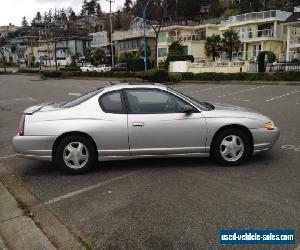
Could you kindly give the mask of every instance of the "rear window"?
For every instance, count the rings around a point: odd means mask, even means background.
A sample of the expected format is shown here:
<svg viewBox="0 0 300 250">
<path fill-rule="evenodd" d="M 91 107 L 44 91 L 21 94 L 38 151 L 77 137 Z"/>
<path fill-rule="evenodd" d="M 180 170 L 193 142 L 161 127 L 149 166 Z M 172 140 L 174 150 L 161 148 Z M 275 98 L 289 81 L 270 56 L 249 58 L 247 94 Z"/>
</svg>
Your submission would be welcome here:
<svg viewBox="0 0 300 250">
<path fill-rule="evenodd" d="M 81 96 L 66 103 L 61 106 L 63 108 L 68 108 L 76 106 L 86 101 L 96 95 L 100 93 L 103 89 L 103 88 L 99 89 L 98 89 L 91 92 L 86 93 Z"/>
</svg>

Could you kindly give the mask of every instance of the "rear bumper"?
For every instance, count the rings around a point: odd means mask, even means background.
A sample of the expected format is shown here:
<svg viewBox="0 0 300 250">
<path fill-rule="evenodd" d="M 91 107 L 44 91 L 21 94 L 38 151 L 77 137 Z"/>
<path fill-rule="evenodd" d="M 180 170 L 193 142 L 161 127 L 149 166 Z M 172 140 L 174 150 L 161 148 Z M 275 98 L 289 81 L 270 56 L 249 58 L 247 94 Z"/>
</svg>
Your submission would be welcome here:
<svg viewBox="0 0 300 250">
<path fill-rule="evenodd" d="M 52 150 L 54 142 L 56 138 L 55 136 L 22 136 L 16 135 L 13 139 L 13 147 L 17 155 L 18 156 L 31 159 L 42 160 L 51 161 L 52 159 Z"/>
<path fill-rule="evenodd" d="M 265 128 L 256 129 L 252 129 L 251 131 L 253 136 L 254 147 L 253 152 L 254 154 L 270 150 L 274 146 L 278 139 L 280 135 L 280 129 L 276 127 L 272 130 L 269 130 Z"/>
</svg>

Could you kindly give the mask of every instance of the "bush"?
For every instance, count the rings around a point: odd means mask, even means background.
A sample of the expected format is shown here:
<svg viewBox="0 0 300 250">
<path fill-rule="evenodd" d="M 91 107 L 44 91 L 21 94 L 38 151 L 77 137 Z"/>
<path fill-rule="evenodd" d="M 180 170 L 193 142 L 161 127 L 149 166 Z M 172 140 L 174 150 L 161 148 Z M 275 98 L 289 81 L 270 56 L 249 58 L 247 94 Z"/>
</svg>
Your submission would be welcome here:
<svg viewBox="0 0 300 250">
<path fill-rule="evenodd" d="M 182 74 L 180 73 L 170 73 L 169 76 L 171 82 L 180 82 L 182 79 Z"/>
<path fill-rule="evenodd" d="M 80 71 L 80 67 L 78 66 L 66 66 L 62 68 L 59 69 L 62 71 Z"/>
<path fill-rule="evenodd" d="M 181 73 L 182 77 L 182 80 L 194 80 L 194 73 L 188 72 L 183 72 L 185 73 Z"/>
<path fill-rule="evenodd" d="M 45 77 L 54 78 L 58 78 L 63 76 L 63 72 L 59 71 L 44 71 L 43 74 Z"/>
<path fill-rule="evenodd" d="M 33 74 L 32 73 L 34 74 L 37 73 L 35 74 L 39 73 L 39 69 L 20 69 L 20 73 L 29 73 Z"/>
<path fill-rule="evenodd" d="M 136 75 L 138 78 L 142 78 L 143 80 L 147 80 L 153 82 L 158 82 L 160 83 L 169 81 L 169 75 L 167 71 L 165 70 L 149 70 L 145 72 L 142 72 L 136 73 Z"/>
</svg>

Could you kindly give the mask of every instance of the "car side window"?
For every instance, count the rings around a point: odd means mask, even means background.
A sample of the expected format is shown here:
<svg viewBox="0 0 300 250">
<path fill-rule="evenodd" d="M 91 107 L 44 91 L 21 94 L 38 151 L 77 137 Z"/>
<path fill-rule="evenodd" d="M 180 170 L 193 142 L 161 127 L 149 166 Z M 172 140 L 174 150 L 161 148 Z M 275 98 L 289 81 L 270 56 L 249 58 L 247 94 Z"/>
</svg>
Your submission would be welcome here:
<svg viewBox="0 0 300 250">
<path fill-rule="evenodd" d="M 125 113 L 125 111 L 123 103 L 122 92 L 120 91 L 112 91 L 114 92 L 110 92 L 106 93 L 100 97 L 99 102 L 100 105 L 103 111 L 107 113 Z"/>
<path fill-rule="evenodd" d="M 129 112 L 134 114 L 165 113 L 182 113 L 186 104 L 183 100 L 167 92 L 159 90 L 143 89 L 139 89 L 135 90 L 126 90 L 128 105 Z"/>
</svg>

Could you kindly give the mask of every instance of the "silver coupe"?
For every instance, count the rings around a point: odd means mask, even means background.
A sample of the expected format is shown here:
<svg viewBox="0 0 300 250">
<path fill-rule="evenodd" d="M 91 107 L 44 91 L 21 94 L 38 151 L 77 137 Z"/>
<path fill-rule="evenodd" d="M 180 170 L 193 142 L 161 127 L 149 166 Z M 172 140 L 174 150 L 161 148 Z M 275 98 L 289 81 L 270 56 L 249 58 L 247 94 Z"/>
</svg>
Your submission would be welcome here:
<svg viewBox="0 0 300 250">
<path fill-rule="evenodd" d="M 17 155 L 28 158 L 53 161 L 61 168 L 70 173 L 77 174 L 85 172 L 95 165 L 97 161 L 128 159 L 144 157 L 210 156 L 222 165 L 233 166 L 242 164 L 253 154 L 271 149 L 279 137 L 280 132 L 271 119 L 261 114 L 240 107 L 202 102 L 163 85 L 155 84 L 134 85 L 130 84 L 118 84 L 97 89 L 67 103 L 49 103 L 31 107 L 25 110 L 21 120 L 18 134 L 13 139 L 13 144 Z"/>
</svg>

